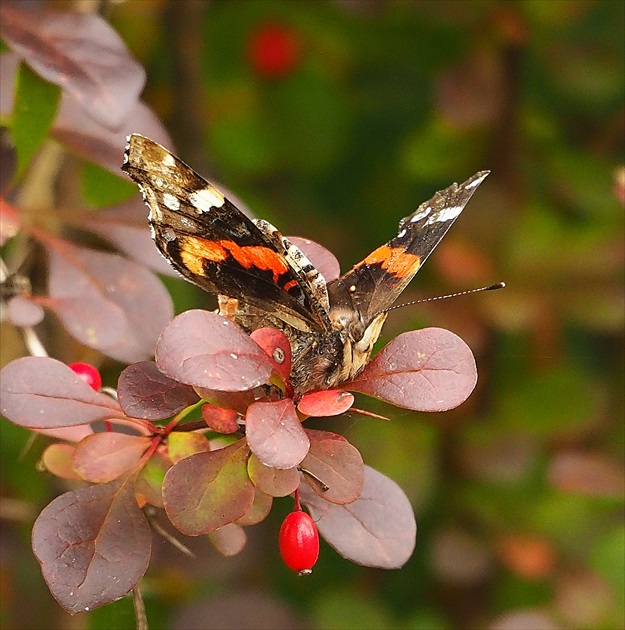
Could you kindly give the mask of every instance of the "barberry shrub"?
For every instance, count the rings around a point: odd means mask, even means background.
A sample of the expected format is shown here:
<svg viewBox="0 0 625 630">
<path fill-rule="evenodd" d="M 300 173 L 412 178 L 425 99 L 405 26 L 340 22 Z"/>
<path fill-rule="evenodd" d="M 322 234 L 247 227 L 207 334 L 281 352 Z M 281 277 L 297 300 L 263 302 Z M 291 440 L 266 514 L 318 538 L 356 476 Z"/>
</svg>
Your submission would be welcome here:
<svg viewBox="0 0 625 630">
<path fill-rule="evenodd" d="M 218 547 L 228 546 L 228 538 L 240 537 L 240 528 L 256 524 L 267 516 L 274 498 L 299 492 L 323 538 L 344 557 L 366 566 L 398 569 L 412 556 L 417 528 L 408 498 L 392 480 L 365 465 L 357 449 L 338 433 L 305 428 L 308 416 L 335 416 L 350 410 L 354 399 L 349 390 L 362 392 L 408 409 L 437 412 L 457 406 L 471 393 L 477 378 L 472 352 L 461 339 L 447 330 L 432 328 L 401 334 L 384 347 L 354 380 L 337 389 L 294 395 L 287 376 L 290 370 L 289 343 L 281 331 L 261 328 L 250 337 L 232 321 L 212 312 L 192 309 L 174 318 L 162 332 L 156 346 L 156 360 L 131 364 L 119 375 L 116 398 L 93 389 L 66 365 L 49 357 L 25 357 L 8 364 L 1 372 L 2 414 L 19 426 L 62 436 L 65 441 L 49 445 L 42 457 L 47 470 L 67 479 L 82 480 L 91 484 L 61 495 L 42 511 L 33 528 L 33 547 L 51 591 L 64 608 L 75 613 L 116 600 L 134 587 L 148 567 L 151 543 L 150 526 L 142 509 L 148 505 L 160 508 L 178 531 L 189 536 L 220 533 Z M 111 424 L 112 431 L 97 431 L 102 420 Z"/>
<path fill-rule="evenodd" d="M 2 63 L 15 79 L 14 102 L 2 101 L 17 159 L 0 202 L 0 245 L 19 238 L 47 255 L 47 286 L 33 289 L 27 276 L 14 272 L 5 276 L 6 317 L 23 333 L 31 354 L 12 361 L 1 370 L 0 409 L 9 422 L 55 439 L 43 452 L 41 463 L 49 472 L 77 485 L 44 508 L 33 526 L 32 545 L 51 593 L 68 612 L 83 612 L 116 600 L 134 588 L 147 570 L 151 555 L 152 525 L 165 518 L 183 535 L 207 535 L 220 552 L 230 556 L 241 549 L 245 528 L 263 521 L 275 499 L 297 493 L 322 537 L 343 557 L 366 566 L 398 569 L 412 556 L 417 525 L 407 497 L 391 479 L 365 465 L 358 450 L 338 433 L 307 428 L 307 419 L 362 412 L 352 407 L 356 391 L 414 411 L 443 411 L 461 404 L 473 390 L 477 379 L 474 359 L 468 346 L 450 331 L 434 328 L 404 333 L 387 344 L 355 379 L 332 390 L 294 394 L 290 381 L 290 345 L 280 330 L 262 329 L 248 335 L 233 322 L 209 311 L 190 310 L 172 319 L 172 302 L 154 271 L 167 271 L 151 243 L 141 199 L 120 202 L 135 190 L 106 171 L 118 172 L 127 133 L 139 131 L 171 147 L 164 129 L 139 98 L 145 74 L 107 23 L 97 15 L 27 10 L 5 2 L 0 8 L 1 37 L 9 50 L 2 53 Z M 14 191 L 27 184 L 34 155 L 48 165 L 61 147 L 85 159 L 81 185 L 86 198 L 96 180 L 105 180 L 108 204 L 96 213 L 66 212 Z M 51 326 L 61 326 L 82 345 L 127 365 L 114 387 L 100 388 L 93 371 L 88 383 L 72 366 L 45 355 L 45 346 L 34 342 L 34 328 L 51 311 Z M 296 241 L 329 281 L 339 272 L 335 257 L 315 243 Z M 133 258 L 69 240 L 80 231 L 97 235 Z"/>
</svg>

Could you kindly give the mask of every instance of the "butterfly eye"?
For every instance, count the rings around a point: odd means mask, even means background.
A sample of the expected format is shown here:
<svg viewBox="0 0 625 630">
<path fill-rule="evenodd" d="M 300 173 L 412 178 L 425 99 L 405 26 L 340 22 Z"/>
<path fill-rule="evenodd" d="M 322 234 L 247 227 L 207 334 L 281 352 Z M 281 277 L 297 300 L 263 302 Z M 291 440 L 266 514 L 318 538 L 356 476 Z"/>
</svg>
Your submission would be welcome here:
<svg viewBox="0 0 625 630">
<path fill-rule="evenodd" d="M 365 328 L 362 322 L 358 319 L 354 319 L 349 323 L 348 329 L 350 336 L 356 342 L 361 340 L 365 332 Z"/>
</svg>

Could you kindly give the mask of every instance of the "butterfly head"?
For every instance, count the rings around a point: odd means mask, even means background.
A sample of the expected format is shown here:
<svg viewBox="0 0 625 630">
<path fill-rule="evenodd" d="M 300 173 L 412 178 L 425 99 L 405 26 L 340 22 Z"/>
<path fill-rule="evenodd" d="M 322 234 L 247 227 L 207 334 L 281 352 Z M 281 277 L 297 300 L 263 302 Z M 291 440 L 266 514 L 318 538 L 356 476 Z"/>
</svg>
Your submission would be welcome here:
<svg viewBox="0 0 625 630">
<path fill-rule="evenodd" d="M 331 375 L 330 380 L 335 381 L 332 385 L 354 378 L 359 373 L 369 360 L 373 347 L 379 336 L 387 314 L 383 312 L 367 322 L 359 310 L 342 307 L 333 307 L 328 314 L 336 335 L 340 338 L 342 345 L 342 360 L 338 360 L 339 367 L 335 374 Z"/>
</svg>

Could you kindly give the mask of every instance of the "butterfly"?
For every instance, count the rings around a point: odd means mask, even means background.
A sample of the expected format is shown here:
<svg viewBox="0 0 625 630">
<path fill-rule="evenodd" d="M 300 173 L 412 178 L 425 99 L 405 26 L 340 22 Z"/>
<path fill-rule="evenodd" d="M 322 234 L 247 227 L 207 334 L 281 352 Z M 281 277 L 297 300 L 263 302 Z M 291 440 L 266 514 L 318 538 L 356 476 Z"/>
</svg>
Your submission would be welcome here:
<svg viewBox="0 0 625 630">
<path fill-rule="evenodd" d="M 219 296 L 220 311 L 248 331 L 270 326 L 282 330 L 290 341 L 293 356 L 291 382 L 296 392 L 333 388 L 354 378 L 368 362 L 390 308 L 458 217 L 489 171 L 480 171 L 460 185 L 454 184 L 439 192 L 400 221 L 397 235 L 376 249 L 344 275 L 328 282 L 302 251 L 267 221 L 248 218 L 220 191 L 167 149 L 144 136 L 134 134 L 129 136 L 122 168 L 138 185 L 150 210 L 149 221 L 155 243 L 166 259 L 182 276 L 206 290 Z"/>
</svg>

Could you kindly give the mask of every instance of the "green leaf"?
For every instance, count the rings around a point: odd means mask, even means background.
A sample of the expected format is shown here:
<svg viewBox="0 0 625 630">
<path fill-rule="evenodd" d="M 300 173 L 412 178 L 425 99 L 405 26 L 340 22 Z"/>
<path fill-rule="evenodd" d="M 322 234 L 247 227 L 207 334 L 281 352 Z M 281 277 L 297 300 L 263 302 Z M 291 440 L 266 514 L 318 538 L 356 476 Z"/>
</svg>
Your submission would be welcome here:
<svg viewBox="0 0 625 630">
<path fill-rule="evenodd" d="M 90 162 L 85 162 L 82 167 L 80 174 L 83 199 L 89 205 L 97 208 L 104 207 L 116 204 L 126 200 L 136 194 L 136 186 L 131 182 L 116 175 L 97 165 Z"/>
<path fill-rule="evenodd" d="M 16 149 L 18 160 L 17 178 L 21 177 L 34 154 L 46 139 L 57 112 L 61 91 L 59 87 L 47 82 L 34 72 L 23 62 L 19 67 L 16 80 L 16 93 L 15 104 L 11 126 L 11 134 Z"/>
</svg>

